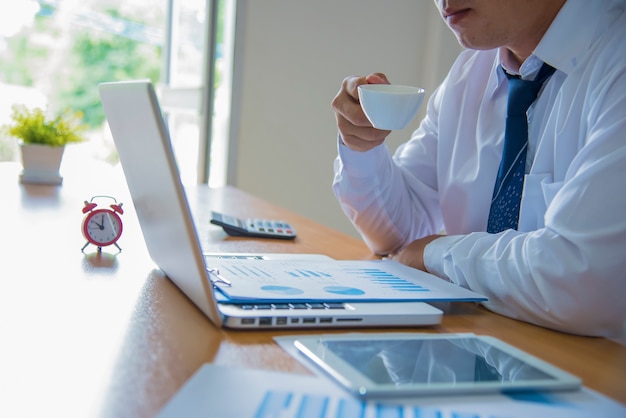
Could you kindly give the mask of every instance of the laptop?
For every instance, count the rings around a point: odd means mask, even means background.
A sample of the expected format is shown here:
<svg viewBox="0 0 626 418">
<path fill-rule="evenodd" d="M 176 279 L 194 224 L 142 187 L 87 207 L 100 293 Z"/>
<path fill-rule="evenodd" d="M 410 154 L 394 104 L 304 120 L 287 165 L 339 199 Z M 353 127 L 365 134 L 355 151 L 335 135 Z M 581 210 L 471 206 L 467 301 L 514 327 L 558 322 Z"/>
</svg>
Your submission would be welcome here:
<svg viewBox="0 0 626 418">
<path fill-rule="evenodd" d="M 442 311 L 424 302 L 289 303 L 273 304 L 251 302 L 244 304 L 225 303 L 224 296 L 216 289 L 207 270 L 213 257 L 253 257 L 263 259 L 287 258 L 304 259 L 325 256 L 308 254 L 204 254 L 202 249 L 176 162 L 170 139 L 153 86 L 148 80 L 100 83 L 99 90 L 102 103 L 150 257 L 166 275 L 216 326 L 241 329 L 310 328 L 404 326 L 426 326 L 441 323 Z"/>
</svg>

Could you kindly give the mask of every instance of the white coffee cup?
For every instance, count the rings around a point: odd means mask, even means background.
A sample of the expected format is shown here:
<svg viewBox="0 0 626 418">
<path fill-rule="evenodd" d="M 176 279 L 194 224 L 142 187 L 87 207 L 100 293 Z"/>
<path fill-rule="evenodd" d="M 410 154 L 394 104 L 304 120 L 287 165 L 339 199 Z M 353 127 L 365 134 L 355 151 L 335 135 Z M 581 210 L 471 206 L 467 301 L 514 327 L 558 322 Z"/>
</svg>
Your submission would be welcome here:
<svg viewBox="0 0 626 418">
<path fill-rule="evenodd" d="M 365 114 L 374 127 L 378 129 L 389 130 L 397 130 L 404 129 L 413 119 L 416 115 L 423 101 L 425 94 L 424 89 L 416 87 L 390 84 L 363 84 L 358 87 L 358 93 L 361 106 Z"/>
</svg>

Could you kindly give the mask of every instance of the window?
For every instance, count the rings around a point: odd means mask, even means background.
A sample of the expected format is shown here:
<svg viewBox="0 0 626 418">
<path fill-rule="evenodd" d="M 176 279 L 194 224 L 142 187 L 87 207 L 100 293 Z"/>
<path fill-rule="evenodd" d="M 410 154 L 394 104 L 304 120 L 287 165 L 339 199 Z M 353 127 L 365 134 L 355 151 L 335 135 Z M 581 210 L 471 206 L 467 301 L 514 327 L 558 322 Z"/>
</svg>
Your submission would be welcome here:
<svg viewBox="0 0 626 418">
<path fill-rule="evenodd" d="M 229 94 L 230 55 L 224 41 L 232 42 L 232 11 L 234 0 L 141 0 L 129 2 L 122 0 L 23 0 L 0 3 L 0 126 L 8 122 L 12 105 L 18 103 L 31 107 L 41 107 L 53 114 L 68 109 L 81 112 L 89 130 L 89 142 L 66 148 L 65 164 L 88 160 L 117 164 L 117 156 L 106 125 L 96 86 L 101 82 L 146 78 L 155 84 L 168 120 L 177 159 L 184 182 L 207 181 L 210 170 L 213 185 L 220 185 L 220 171 L 224 172 L 225 149 Z M 19 157 L 14 139 L 2 137 L 0 141 L 0 161 L 17 161 Z M 219 109 L 208 117 L 214 99 L 220 102 Z"/>
<path fill-rule="evenodd" d="M 170 9 L 168 27 L 170 48 L 167 52 L 165 73 L 162 78 L 164 86 L 161 92 L 161 103 L 168 116 L 168 120 L 181 172 L 186 183 L 196 180 L 202 183 L 208 182 L 212 186 L 225 185 L 230 105 L 235 0 L 169 0 Z"/>
</svg>

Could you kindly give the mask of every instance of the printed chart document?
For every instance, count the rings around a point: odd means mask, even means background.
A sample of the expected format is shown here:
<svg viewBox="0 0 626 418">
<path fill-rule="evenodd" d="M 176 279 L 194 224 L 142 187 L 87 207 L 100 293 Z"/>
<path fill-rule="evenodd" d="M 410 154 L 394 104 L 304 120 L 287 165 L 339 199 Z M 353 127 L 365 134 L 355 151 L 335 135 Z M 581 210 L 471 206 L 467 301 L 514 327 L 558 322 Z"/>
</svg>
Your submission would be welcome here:
<svg viewBox="0 0 626 418">
<path fill-rule="evenodd" d="M 458 418 L 462 417 L 485 418 L 549 417 L 554 418 L 586 418 L 590 417 L 621 418 L 626 417 L 626 407 L 588 389 L 558 393 L 522 393 L 515 395 L 485 395 L 415 398 L 390 401 L 361 401 L 348 395 L 331 381 L 322 377 L 218 366 L 206 364 L 201 367 L 159 413 L 158 418 L 186 417 L 239 418 Z"/>
<path fill-rule="evenodd" d="M 293 301 L 309 302 L 318 300 L 350 302 L 361 301 L 487 301 L 484 296 L 445 281 L 435 276 L 390 260 L 365 260 L 361 261 L 296 259 L 278 260 L 232 259 L 217 259 L 211 261 L 209 272 L 221 292 L 233 303 L 244 303 L 251 300 L 268 302 Z"/>
</svg>

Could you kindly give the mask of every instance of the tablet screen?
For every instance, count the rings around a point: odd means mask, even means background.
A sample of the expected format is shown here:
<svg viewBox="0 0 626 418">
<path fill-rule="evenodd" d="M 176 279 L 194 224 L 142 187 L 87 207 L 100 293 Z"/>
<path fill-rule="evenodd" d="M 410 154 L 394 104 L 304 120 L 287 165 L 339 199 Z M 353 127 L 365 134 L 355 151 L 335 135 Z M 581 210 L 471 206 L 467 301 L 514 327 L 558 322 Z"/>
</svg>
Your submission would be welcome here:
<svg viewBox="0 0 626 418">
<path fill-rule="evenodd" d="M 481 340 L 469 338 L 458 339 L 410 340 L 390 340 L 372 341 L 365 344 L 361 341 L 327 341 L 325 347 L 377 384 L 391 383 L 397 385 L 403 385 L 419 383 L 450 382 L 473 382 L 535 380 L 555 379 L 531 365 L 509 355 L 497 348 L 489 345 Z"/>
<path fill-rule="evenodd" d="M 469 334 L 363 334 L 331 335 L 319 337 L 301 337 L 294 343 L 298 349 L 349 389 L 363 396 L 372 395 L 480 392 L 497 392 L 511 390 L 574 389 L 580 387 L 580 380 L 573 376 L 494 338 Z"/>
</svg>

